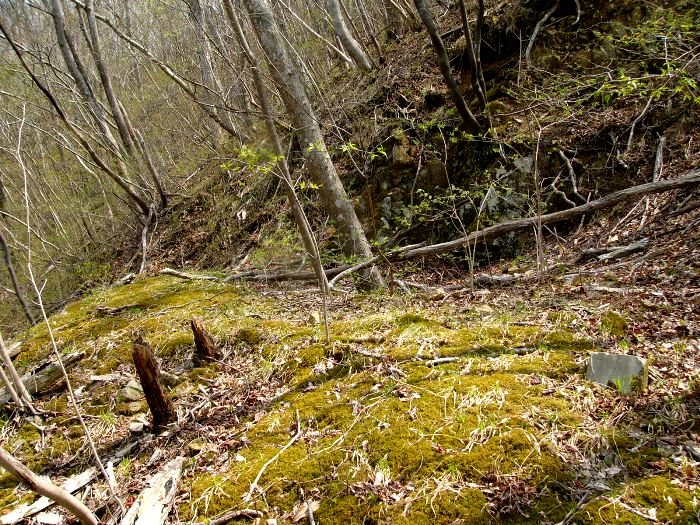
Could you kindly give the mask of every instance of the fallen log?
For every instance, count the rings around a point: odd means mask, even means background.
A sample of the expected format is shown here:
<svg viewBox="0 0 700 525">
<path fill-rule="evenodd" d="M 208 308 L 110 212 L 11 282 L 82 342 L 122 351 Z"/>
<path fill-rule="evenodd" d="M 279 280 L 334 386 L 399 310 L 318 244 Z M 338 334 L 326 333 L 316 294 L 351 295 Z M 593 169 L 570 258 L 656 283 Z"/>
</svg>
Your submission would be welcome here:
<svg viewBox="0 0 700 525">
<path fill-rule="evenodd" d="M 166 521 L 172 507 L 185 460 L 183 456 L 178 456 L 166 464 L 163 469 L 152 477 L 148 482 L 148 486 L 144 489 L 130 508 L 119 525 L 162 525 Z"/>
<path fill-rule="evenodd" d="M 355 268 L 361 269 L 367 264 L 381 264 L 382 260 L 386 263 L 418 257 L 440 254 L 458 250 L 494 239 L 503 235 L 531 227 L 563 221 L 612 206 L 637 197 L 691 187 L 700 184 L 700 170 L 694 170 L 687 175 L 674 179 L 653 182 L 631 187 L 612 193 L 601 198 L 573 208 L 540 216 L 529 217 L 506 222 L 487 227 L 454 240 L 438 244 L 413 248 L 407 247 L 358 263 Z M 279 274 L 242 272 L 243 273 L 226 277 L 223 282 L 238 280 L 271 281 L 294 280 L 314 280 L 317 276 L 312 272 L 291 272 Z M 331 278 L 355 267 L 349 265 L 345 265 L 325 270 L 327 277 Z M 510 276 L 484 278 L 481 284 L 502 284 L 511 280 Z M 347 271 L 343 277 L 352 273 Z"/>
<path fill-rule="evenodd" d="M 57 388 L 64 380 L 60 365 L 54 361 L 49 361 L 30 373 L 23 375 L 21 379 L 29 392 L 32 395 L 49 391 Z M 67 369 L 78 362 L 85 356 L 85 352 L 76 352 L 62 357 L 64 367 Z M 10 394 L 4 387 L 0 392 L 0 405 L 6 404 L 12 399 Z"/>
<path fill-rule="evenodd" d="M 220 279 L 215 276 L 201 275 L 183 272 L 178 271 L 170 268 L 165 268 L 160 270 L 159 274 L 172 276 L 183 279 L 192 280 L 220 281 Z"/>
<path fill-rule="evenodd" d="M 648 183 L 632 187 L 612 193 L 601 198 L 574 208 L 539 216 L 524 218 L 493 225 L 471 233 L 466 236 L 450 241 L 407 251 L 401 254 L 399 259 L 405 259 L 423 256 L 440 254 L 461 249 L 467 246 L 485 242 L 499 237 L 505 234 L 543 224 L 547 224 L 567 220 L 588 213 L 606 208 L 636 197 L 690 187 L 700 184 L 700 170 L 695 170 L 686 175 L 675 179 Z"/>
</svg>

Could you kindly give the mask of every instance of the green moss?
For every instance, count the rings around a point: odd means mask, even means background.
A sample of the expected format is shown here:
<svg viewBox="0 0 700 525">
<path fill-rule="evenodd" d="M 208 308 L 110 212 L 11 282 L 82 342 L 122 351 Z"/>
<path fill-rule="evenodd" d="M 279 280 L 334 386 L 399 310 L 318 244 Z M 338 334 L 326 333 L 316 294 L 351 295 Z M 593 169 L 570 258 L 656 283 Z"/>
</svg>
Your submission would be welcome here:
<svg viewBox="0 0 700 525">
<path fill-rule="evenodd" d="M 255 346 L 261 343 L 264 339 L 263 335 L 261 331 L 254 328 L 240 328 L 235 334 L 233 338 L 234 342 L 246 344 L 250 346 Z"/>
<path fill-rule="evenodd" d="M 690 491 L 682 489 L 672 485 L 668 478 L 657 476 L 628 485 L 625 490 L 625 495 L 630 503 L 646 508 L 656 508 L 658 521 L 679 524 L 685 523 L 692 524 L 696 518 L 697 507 L 697 498 L 700 494 L 696 493 L 694 498 Z"/>
<path fill-rule="evenodd" d="M 624 316 L 618 312 L 612 310 L 608 310 L 603 313 L 601 317 L 601 331 L 613 337 L 620 337 L 624 335 L 628 328 L 628 323 Z"/>
</svg>

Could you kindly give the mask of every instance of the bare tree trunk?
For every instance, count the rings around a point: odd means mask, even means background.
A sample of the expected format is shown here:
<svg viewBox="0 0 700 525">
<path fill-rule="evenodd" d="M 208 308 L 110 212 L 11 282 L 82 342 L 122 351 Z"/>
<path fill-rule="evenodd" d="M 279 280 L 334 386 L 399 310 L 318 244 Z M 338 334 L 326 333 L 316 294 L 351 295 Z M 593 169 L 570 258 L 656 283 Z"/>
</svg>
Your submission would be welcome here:
<svg viewBox="0 0 700 525">
<path fill-rule="evenodd" d="M 359 68 L 367 71 L 372 69 L 372 65 L 369 59 L 362 49 L 359 43 L 352 36 L 346 24 L 339 4 L 339 0 L 327 0 L 327 4 L 333 23 L 334 29 L 342 44 Z"/>
<path fill-rule="evenodd" d="M 27 302 L 16 275 L 12 261 L 10 249 L 3 232 L 0 229 L 0 244 L 2 248 L 6 267 L 14 289 L 15 295 L 31 325 L 37 324 L 36 321 Z"/>
<path fill-rule="evenodd" d="M 24 465 L 11 455 L 4 449 L 0 447 L 0 465 L 3 467 L 31 490 L 50 499 L 67 510 L 78 518 L 82 525 L 97 525 L 98 521 L 94 514 L 82 502 L 60 487 L 35 474 Z"/>
<path fill-rule="evenodd" d="M 488 101 L 486 95 L 486 89 L 481 61 L 481 37 L 485 7 L 483 0 L 479 0 L 479 8 L 474 36 L 472 33 L 464 0 L 458 0 L 458 4 L 462 21 L 464 34 L 466 42 L 466 47 L 469 60 L 472 84 L 476 92 L 482 110 L 486 110 Z"/>
<path fill-rule="evenodd" d="M 284 190 L 291 205 L 294 218 L 301 235 L 305 248 L 311 259 L 312 267 L 319 283 L 320 290 L 326 304 L 325 299 L 329 291 L 328 280 L 321 261 L 317 243 L 306 215 L 297 197 L 284 152 L 275 124 L 269 99 L 262 75 L 256 64 L 255 57 L 249 45 L 232 5 L 231 0 L 224 0 L 224 6 L 229 20 L 235 31 L 237 38 L 252 69 L 254 82 L 264 117 L 267 130 L 275 152 L 279 159 L 277 166 L 278 175 L 282 181 Z M 327 342 L 330 337 L 327 329 Z M 325 318 L 327 327 L 327 314 Z"/>
<path fill-rule="evenodd" d="M 325 145 L 324 139 L 301 77 L 287 54 L 286 45 L 266 0 L 243 0 L 263 49 L 271 65 L 270 72 L 280 91 L 284 104 L 297 132 L 303 155 L 307 163 L 310 175 L 319 188 L 321 200 L 332 220 L 338 223 L 339 230 L 343 238 L 344 253 L 362 258 L 371 258 L 372 252 L 362 226 L 339 178 Z M 382 286 L 383 280 L 376 267 L 370 276 L 375 285 Z"/>
<path fill-rule="evenodd" d="M 82 97 L 89 106 L 102 135 L 107 139 L 110 146 L 115 146 L 116 144 L 112 135 L 108 127 L 105 122 L 104 114 L 85 75 L 82 67 L 65 30 L 65 21 L 62 0 L 51 0 L 52 11 L 51 15 L 53 19 L 55 32 L 60 51 L 70 74 L 75 82 Z"/>
<path fill-rule="evenodd" d="M 113 117 L 123 144 L 128 154 L 135 155 L 135 146 L 129 133 L 128 127 L 112 86 L 112 82 L 105 63 L 102 56 L 101 43 L 94 12 L 94 0 L 86 0 L 86 10 L 91 43 L 91 48 L 95 64 Z"/>
<path fill-rule="evenodd" d="M 478 122 L 466 103 L 452 72 L 447 53 L 434 21 L 431 11 L 426 4 L 425 0 L 414 0 L 415 5 L 423 23 L 427 30 L 438 59 L 439 66 L 444 79 L 452 95 L 453 100 L 463 120 L 466 127 L 472 131 L 478 131 L 480 127 Z"/>
<path fill-rule="evenodd" d="M 186 0 L 189 9 L 189 13 L 194 31 L 197 45 L 197 50 L 204 93 L 201 97 L 202 103 L 207 105 L 222 118 L 216 108 L 215 92 L 220 91 L 212 65 L 210 49 L 205 34 L 202 6 L 198 0 Z M 221 128 L 211 121 L 207 121 L 211 136 L 211 143 L 214 149 L 218 149 L 221 141 Z M 229 123 L 232 128 L 233 124 Z"/>
<path fill-rule="evenodd" d="M 10 397 L 15 404 L 18 410 L 22 411 L 25 407 L 25 405 L 14 387 L 13 383 L 7 375 L 2 365 L 0 365 L 0 380 L 7 391 Z"/>
</svg>

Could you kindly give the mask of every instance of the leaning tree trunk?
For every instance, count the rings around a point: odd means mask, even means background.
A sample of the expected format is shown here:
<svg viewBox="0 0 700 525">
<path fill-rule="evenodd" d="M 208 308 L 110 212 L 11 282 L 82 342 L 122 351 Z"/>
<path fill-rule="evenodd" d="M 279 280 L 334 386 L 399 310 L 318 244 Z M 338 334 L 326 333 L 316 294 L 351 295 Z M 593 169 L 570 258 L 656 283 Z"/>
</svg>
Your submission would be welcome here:
<svg viewBox="0 0 700 525">
<path fill-rule="evenodd" d="M 27 409 L 32 413 L 36 413 L 33 405 L 31 396 L 28 391 L 19 374 L 15 368 L 1 334 L 0 335 L 0 356 L 14 386 L 14 390 L 22 403 L 22 407 Z M 8 389 L 8 390 L 12 396 L 12 390 Z"/>
<path fill-rule="evenodd" d="M 452 72 L 448 56 L 441 37 L 435 24 L 432 13 L 424 0 L 414 0 L 415 5 L 421 19 L 429 35 L 438 60 L 439 67 L 445 81 L 452 95 L 453 101 L 466 127 L 472 131 L 478 131 L 480 126 L 474 115 L 467 105 Z"/>
<path fill-rule="evenodd" d="M 243 0 L 256 33 L 271 65 L 270 70 L 271 75 L 278 87 L 286 109 L 298 134 L 299 142 L 312 179 L 318 185 L 322 203 L 332 220 L 336 221 L 343 239 L 343 249 L 346 254 L 365 258 L 372 257 L 372 251 L 361 224 L 340 180 L 325 145 L 324 139 L 301 77 L 288 55 L 285 42 L 268 4 L 267 0 Z M 371 276 L 374 285 L 381 286 L 383 282 L 378 270 L 374 269 Z"/>
<path fill-rule="evenodd" d="M 339 4 L 339 0 L 328 0 L 327 5 L 332 19 L 335 32 L 346 50 L 350 55 L 359 68 L 367 71 L 372 69 L 372 65 L 369 59 L 362 49 L 359 43 L 355 40 L 346 24 Z"/>
<path fill-rule="evenodd" d="M 244 54 L 252 69 L 253 78 L 269 137 L 273 145 L 274 150 L 279 159 L 276 168 L 283 183 L 283 187 L 291 206 L 295 222 L 300 232 L 305 247 L 311 259 L 311 264 L 319 282 L 319 287 L 324 298 L 324 303 L 329 290 L 328 281 L 321 261 L 317 243 L 312 230 L 302 206 L 297 197 L 286 159 L 285 153 L 277 131 L 268 94 L 261 71 L 256 65 L 255 57 L 249 45 L 233 7 L 231 0 L 224 0 L 224 5 L 229 21 L 233 27 Z"/>
</svg>

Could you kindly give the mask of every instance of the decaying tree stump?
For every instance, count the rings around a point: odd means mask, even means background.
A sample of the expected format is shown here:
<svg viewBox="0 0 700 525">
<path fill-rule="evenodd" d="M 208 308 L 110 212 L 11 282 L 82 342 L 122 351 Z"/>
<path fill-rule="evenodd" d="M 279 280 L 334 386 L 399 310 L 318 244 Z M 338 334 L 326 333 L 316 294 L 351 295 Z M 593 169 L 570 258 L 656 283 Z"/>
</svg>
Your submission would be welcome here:
<svg viewBox="0 0 700 525">
<path fill-rule="evenodd" d="M 209 333 L 198 323 L 196 319 L 191 319 L 191 328 L 193 332 L 196 351 L 194 357 L 195 363 L 201 364 L 220 358 L 220 352 L 218 347 Z"/>
<path fill-rule="evenodd" d="M 153 417 L 153 425 L 155 430 L 157 430 L 176 418 L 176 412 L 172 401 L 169 396 L 165 393 L 161 380 L 159 367 L 156 361 L 152 350 L 148 344 L 139 336 L 133 345 L 133 352 L 132 357 L 149 407 Z"/>
</svg>

